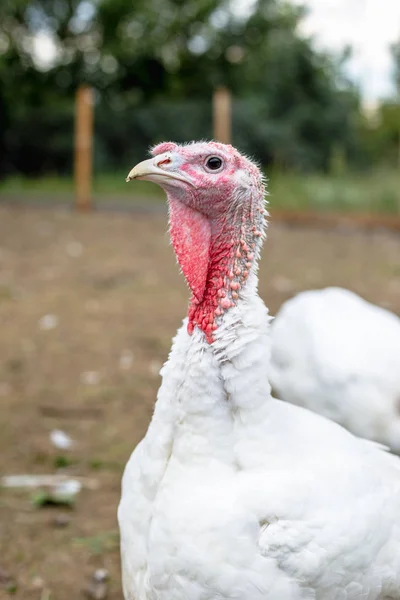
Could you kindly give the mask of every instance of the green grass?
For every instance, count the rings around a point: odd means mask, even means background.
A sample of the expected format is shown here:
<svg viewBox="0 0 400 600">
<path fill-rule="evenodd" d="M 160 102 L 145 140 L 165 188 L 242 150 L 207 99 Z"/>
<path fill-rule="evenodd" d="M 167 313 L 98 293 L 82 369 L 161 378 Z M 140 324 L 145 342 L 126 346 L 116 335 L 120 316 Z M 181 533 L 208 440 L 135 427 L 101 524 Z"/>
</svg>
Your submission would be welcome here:
<svg viewBox="0 0 400 600">
<path fill-rule="evenodd" d="M 66 199 L 71 200 L 74 195 L 74 183 L 72 177 L 49 175 L 43 177 L 33 178 L 27 178 L 19 176 L 10 177 L 0 182 L 0 198 L 17 199 L 36 200 L 40 199 L 58 202 Z M 132 197 L 146 199 L 163 199 L 164 195 L 161 189 L 153 183 L 142 181 L 137 181 L 128 184 L 125 180 L 126 173 L 107 173 L 95 175 L 93 181 L 93 194 L 95 198 L 111 200 L 124 198 L 128 200 Z"/>
<path fill-rule="evenodd" d="M 72 539 L 75 545 L 86 547 L 92 555 L 99 555 L 117 549 L 119 546 L 119 531 L 107 531 L 97 535 L 85 537 L 77 538 Z"/>
<path fill-rule="evenodd" d="M 392 214 L 400 214 L 400 171 L 390 170 L 376 170 L 370 172 L 332 176 L 317 174 L 305 176 L 293 174 L 271 174 L 269 185 L 271 207 L 300 210 L 315 209 L 326 211 L 372 212 Z"/>
<path fill-rule="evenodd" d="M 269 178 L 270 206 L 274 208 L 302 210 L 313 209 L 324 211 L 345 211 L 378 212 L 392 214 L 400 214 L 400 172 L 395 170 L 375 170 L 362 173 L 348 173 L 336 176 L 329 176 L 320 174 L 304 175 L 292 173 L 266 173 Z M 47 176 L 41 178 L 31 179 L 13 177 L 0 182 L 0 200 L 5 199 L 9 200 L 44 201 L 50 203 L 71 202 L 74 194 L 73 179 L 65 177 Z M 93 183 L 93 198 L 105 203 L 122 202 L 131 202 L 142 204 L 149 201 L 158 203 L 164 201 L 164 194 L 158 186 L 149 182 L 139 181 L 128 184 L 124 181 L 126 173 L 97 173 Z"/>
</svg>

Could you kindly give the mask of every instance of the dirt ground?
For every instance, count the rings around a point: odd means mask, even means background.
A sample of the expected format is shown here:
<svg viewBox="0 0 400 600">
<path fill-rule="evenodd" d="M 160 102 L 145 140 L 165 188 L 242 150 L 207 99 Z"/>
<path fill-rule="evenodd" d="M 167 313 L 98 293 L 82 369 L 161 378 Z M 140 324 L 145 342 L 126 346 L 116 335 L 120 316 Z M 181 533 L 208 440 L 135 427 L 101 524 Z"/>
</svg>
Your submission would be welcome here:
<svg viewBox="0 0 400 600">
<path fill-rule="evenodd" d="M 39 508 L 33 501 L 32 491 L 0 489 L 0 598 L 69 600 L 82 598 L 94 571 L 101 566 L 109 570 L 108 599 L 121 599 L 116 511 L 119 498 L 121 472 L 130 453 L 146 430 L 160 381 L 158 370 L 168 354 L 170 341 L 185 314 L 188 294 L 168 242 L 166 217 L 162 214 L 151 215 L 98 213 L 81 216 L 66 211 L 0 208 L 0 456 L 1 474 L 52 473 L 60 472 L 93 478 L 99 489 L 82 489 L 72 509 L 57 507 Z M 347 287 L 400 314 L 400 236 L 383 232 L 327 231 L 288 228 L 271 223 L 260 271 L 260 293 L 274 314 L 283 301 L 301 289 L 331 285 Z M 55 428 L 66 432 L 74 442 L 70 451 L 54 448 L 48 436 Z M 60 515 L 67 515 L 68 523 L 60 523 Z"/>
</svg>

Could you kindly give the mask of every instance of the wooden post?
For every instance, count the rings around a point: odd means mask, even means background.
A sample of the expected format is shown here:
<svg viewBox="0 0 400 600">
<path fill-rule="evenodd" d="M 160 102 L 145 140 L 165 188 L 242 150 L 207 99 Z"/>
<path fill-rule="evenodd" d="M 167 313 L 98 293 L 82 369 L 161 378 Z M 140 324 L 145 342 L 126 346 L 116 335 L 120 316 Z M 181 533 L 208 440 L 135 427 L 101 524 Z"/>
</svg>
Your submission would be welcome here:
<svg viewBox="0 0 400 600">
<path fill-rule="evenodd" d="M 214 139 L 222 143 L 231 144 L 231 94 L 229 90 L 223 87 L 219 87 L 214 91 L 213 106 L 213 117 Z"/>
<path fill-rule="evenodd" d="M 75 191 L 75 205 L 78 210 L 85 211 L 92 209 L 92 158 L 93 136 L 93 90 L 86 85 L 82 85 L 78 88 L 76 96 L 75 119 L 75 152 L 74 169 Z"/>
</svg>

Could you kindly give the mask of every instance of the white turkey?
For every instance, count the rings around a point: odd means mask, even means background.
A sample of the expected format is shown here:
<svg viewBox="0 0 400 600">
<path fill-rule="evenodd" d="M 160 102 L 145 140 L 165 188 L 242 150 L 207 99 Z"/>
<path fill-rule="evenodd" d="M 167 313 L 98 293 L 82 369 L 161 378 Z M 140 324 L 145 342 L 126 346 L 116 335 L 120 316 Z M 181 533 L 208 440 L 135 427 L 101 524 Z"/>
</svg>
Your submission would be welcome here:
<svg viewBox="0 0 400 600">
<path fill-rule="evenodd" d="M 164 142 L 153 149 L 151 158 L 133 168 L 127 179 L 147 179 L 161 185 L 168 195 L 171 241 L 192 294 L 188 314 L 173 343 L 171 353 L 161 372 L 162 381 L 149 430 L 130 458 L 123 477 L 119 517 L 124 596 L 128 600 L 352 600 L 400 599 L 400 469 L 398 459 L 367 441 L 357 438 L 335 423 L 306 410 L 272 398 L 268 381 L 269 345 L 269 319 L 267 309 L 257 293 L 257 263 L 264 235 L 264 187 L 259 168 L 229 145 L 202 142 L 185 145 Z"/>
<path fill-rule="evenodd" d="M 273 322 L 271 330 L 271 362 L 269 374 L 274 395 L 283 400 L 302 406 L 319 413 L 341 424 L 357 435 L 383 443 L 400 454 L 400 319 L 389 311 L 369 303 L 352 292 L 339 288 L 327 288 L 320 290 L 305 291 L 284 303 Z"/>
</svg>

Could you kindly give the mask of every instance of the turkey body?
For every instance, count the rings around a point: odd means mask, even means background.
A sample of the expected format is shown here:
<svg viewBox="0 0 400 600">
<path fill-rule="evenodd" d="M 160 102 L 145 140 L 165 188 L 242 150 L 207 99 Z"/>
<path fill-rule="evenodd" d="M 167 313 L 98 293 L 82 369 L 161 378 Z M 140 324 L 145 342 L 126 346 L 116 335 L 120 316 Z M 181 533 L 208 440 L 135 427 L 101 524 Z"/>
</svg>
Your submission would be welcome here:
<svg viewBox="0 0 400 600">
<path fill-rule="evenodd" d="M 153 149 L 153 157 L 133 168 L 127 179 L 146 178 L 161 184 L 169 196 L 171 241 L 192 294 L 188 314 L 173 343 L 170 355 L 161 372 L 162 379 L 153 416 L 146 435 L 131 456 L 124 473 L 118 517 L 121 535 L 121 556 L 125 600 L 400 600 L 400 460 L 371 442 L 356 438 L 341 426 L 303 408 L 273 399 L 269 385 L 270 321 L 266 307 L 258 296 L 256 271 L 265 223 L 264 188 L 259 168 L 231 147 L 213 142 L 182 145 L 166 142 Z"/>
<path fill-rule="evenodd" d="M 400 319 L 388 311 L 369 303 L 350 291 L 338 287 L 302 292 L 284 304 L 272 325 L 272 350 L 270 370 L 270 381 L 275 395 L 281 399 L 307 408 L 336 421 L 357 435 L 385 444 L 395 452 L 400 454 Z"/>
<path fill-rule="evenodd" d="M 264 372 L 268 359 L 268 316 L 261 301 L 257 299 L 232 311 L 212 348 L 199 331 L 189 336 L 184 325 L 177 335 L 168 361 L 162 370 L 163 380 L 152 422 L 145 438 L 133 453 L 125 471 L 119 514 L 125 597 L 130 600 L 282 599 L 400 599 L 400 472 L 398 460 L 366 441 L 358 439 L 336 424 L 306 410 L 271 398 L 267 391 L 269 382 L 255 374 Z"/>
</svg>

